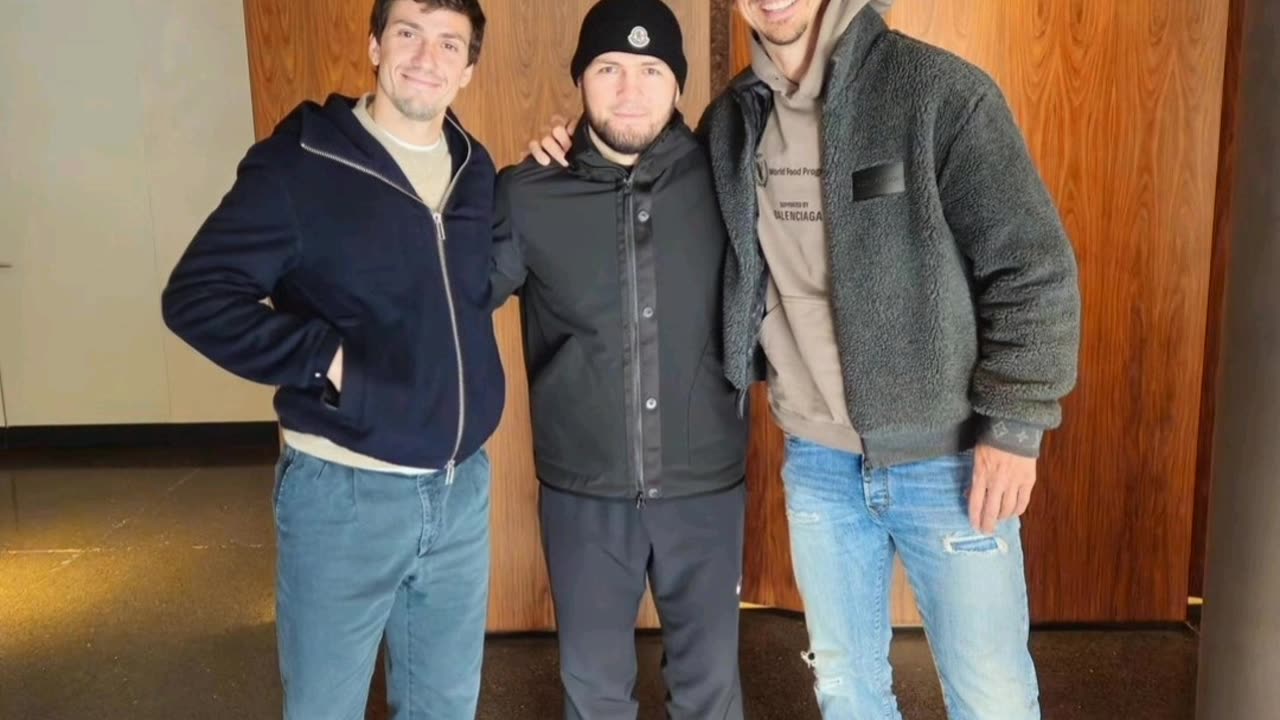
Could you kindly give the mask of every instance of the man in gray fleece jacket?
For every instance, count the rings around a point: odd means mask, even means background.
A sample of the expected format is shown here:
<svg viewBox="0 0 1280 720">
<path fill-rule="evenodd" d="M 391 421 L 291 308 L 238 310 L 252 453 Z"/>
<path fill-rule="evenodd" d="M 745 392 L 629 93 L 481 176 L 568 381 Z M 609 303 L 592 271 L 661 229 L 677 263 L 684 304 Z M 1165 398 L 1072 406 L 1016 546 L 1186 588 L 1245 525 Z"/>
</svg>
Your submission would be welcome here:
<svg viewBox="0 0 1280 720">
<path fill-rule="evenodd" d="M 773 415 L 787 433 L 784 478 L 796 576 L 805 604 L 819 702 L 826 720 L 900 718 L 891 684 L 888 592 L 894 552 L 900 552 L 921 606 L 951 717 L 956 720 L 1026 720 L 1039 717 L 1037 682 L 1028 649 L 1028 606 L 1018 519 L 1029 502 L 1042 434 L 1060 423 L 1060 400 L 1075 383 L 1079 336 L 1079 300 L 1075 259 L 1061 222 L 1000 91 L 988 76 L 955 56 L 888 30 L 880 15 L 889 3 L 863 0 L 737 0 L 738 9 L 755 31 L 752 64 L 715 102 L 703 119 L 722 211 L 732 240 L 724 286 L 726 373 L 743 394 L 756 379 L 768 379 Z"/>
<path fill-rule="evenodd" d="M 1080 311 L 1075 257 L 1056 211 L 998 86 L 980 70 L 949 53 L 890 31 L 880 16 L 892 0 L 735 0 L 754 32 L 752 65 L 708 108 L 699 131 L 710 150 L 717 194 L 731 241 L 723 288 L 725 372 L 744 400 L 752 383 L 767 379 L 773 415 L 787 435 L 784 476 L 795 573 L 805 606 L 818 701 L 825 720 L 901 720 L 891 679 L 889 591 L 894 553 L 900 553 L 919 603 L 952 720 L 1032 720 L 1040 717 L 1035 669 L 1028 650 L 1028 606 L 1019 519 L 1029 503 L 1043 433 L 1061 423 L 1060 399 L 1075 385 Z M 561 156 L 567 135 L 559 132 L 530 147 L 542 159 Z"/>
</svg>

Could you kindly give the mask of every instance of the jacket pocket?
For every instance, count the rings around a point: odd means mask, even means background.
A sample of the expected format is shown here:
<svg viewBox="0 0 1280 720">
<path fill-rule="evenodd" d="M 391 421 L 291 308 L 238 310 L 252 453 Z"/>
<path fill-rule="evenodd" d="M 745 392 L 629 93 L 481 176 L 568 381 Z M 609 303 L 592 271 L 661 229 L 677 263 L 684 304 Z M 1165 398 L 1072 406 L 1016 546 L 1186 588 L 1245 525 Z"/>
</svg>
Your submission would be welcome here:
<svg viewBox="0 0 1280 720">
<path fill-rule="evenodd" d="M 365 355 L 362 343 L 358 341 L 353 342 L 344 338 L 342 346 L 343 359 L 342 368 L 342 384 L 335 402 L 327 402 L 328 406 L 337 413 L 349 424 L 355 426 L 362 426 L 365 416 L 364 412 L 366 375 Z"/>
<path fill-rule="evenodd" d="M 539 460 L 578 474 L 599 474 L 610 468 L 608 429 L 612 427 L 608 404 L 603 396 L 608 391 L 595 377 L 598 371 L 589 364 L 578 340 L 571 337 L 564 342 L 533 380 L 530 387 L 532 421 L 535 453 Z"/>
<path fill-rule="evenodd" d="M 742 461 L 745 457 L 747 442 L 748 420 L 738 417 L 736 391 L 726 378 L 723 364 L 716 355 L 714 343 L 710 343 L 702 355 L 690 393 L 686 429 L 688 440 L 688 465 L 692 471 L 724 469 Z"/>
</svg>

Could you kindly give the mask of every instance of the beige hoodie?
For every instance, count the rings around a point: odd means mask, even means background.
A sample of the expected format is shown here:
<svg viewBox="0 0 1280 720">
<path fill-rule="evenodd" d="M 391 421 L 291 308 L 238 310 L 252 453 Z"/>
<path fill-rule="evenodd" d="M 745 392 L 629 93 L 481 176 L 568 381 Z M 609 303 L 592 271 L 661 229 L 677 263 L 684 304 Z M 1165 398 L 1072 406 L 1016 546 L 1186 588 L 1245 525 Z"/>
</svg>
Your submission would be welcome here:
<svg viewBox="0 0 1280 720">
<path fill-rule="evenodd" d="M 862 443 L 849 417 L 830 301 L 827 238 L 822 206 L 820 125 L 822 108 L 821 95 L 827 63 L 841 37 L 868 0 L 830 0 L 820 19 L 820 28 L 813 60 L 798 85 L 786 78 L 769 57 L 758 39 L 753 43 L 752 66 L 756 75 L 774 90 L 774 106 L 757 153 L 762 181 L 757 187 L 760 211 L 758 233 L 771 276 L 761 339 L 769 363 L 768 376 L 772 411 L 785 432 L 836 449 L 862 453 Z M 887 11 L 890 1 L 873 0 L 879 12 Z"/>
</svg>

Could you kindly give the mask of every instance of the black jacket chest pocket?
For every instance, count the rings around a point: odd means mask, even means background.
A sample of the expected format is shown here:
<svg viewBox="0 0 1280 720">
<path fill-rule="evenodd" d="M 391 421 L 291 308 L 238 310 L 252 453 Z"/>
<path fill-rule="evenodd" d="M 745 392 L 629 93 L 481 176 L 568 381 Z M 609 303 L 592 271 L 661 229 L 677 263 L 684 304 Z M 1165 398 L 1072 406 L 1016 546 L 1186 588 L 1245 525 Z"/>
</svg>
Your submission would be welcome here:
<svg viewBox="0 0 1280 720">
<path fill-rule="evenodd" d="M 872 166 L 855 171 L 852 175 L 852 198 L 855 202 L 873 199 L 879 197 L 900 194 L 906 192 L 905 173 L 905 164 L 901 161 L 895 161 Z"/>
</svg>

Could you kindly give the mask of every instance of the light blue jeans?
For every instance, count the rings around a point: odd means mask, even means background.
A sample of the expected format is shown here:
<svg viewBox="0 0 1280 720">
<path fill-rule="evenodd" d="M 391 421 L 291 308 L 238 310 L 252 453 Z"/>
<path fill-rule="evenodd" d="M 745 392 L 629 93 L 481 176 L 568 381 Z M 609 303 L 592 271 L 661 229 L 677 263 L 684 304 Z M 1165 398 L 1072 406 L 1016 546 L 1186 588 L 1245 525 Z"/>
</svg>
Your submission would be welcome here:
<svg viewBox="0 0 1280 720">
<path fill-rule="evenodd" d="M 1028 603 L 1018 519 L 1003 522 L 994 536 L 982 536 L 969 525 L 967 493 L 973 473 L 973 452 L 895 467 L 867 469 L 860 455 L 835 450 L 789 436 L 783 473 L 795 574 L 805 607 L 811 650 L 806 656 L 815 671 L 817 696 L 824 720 L 901 720 L 892 688 L 890 594 L 894 552 L 901 555 L 920 608 L 942 686 L 949 717 L 953 720 L 1037 720 L 1040 716 L 1036 674 L 1028 646 Z"/>
<path fill-rule="evenodd" d="M 489 510 L 490 461 L 482 450 L 458 466 L 451 484 L 443 472 L 411 476 L 366 471 L 333 464 L 286 447 L 278 466 L 274 497 L 278 544 L 277 591 L 277 633 L 286 720 L 363 720 L 378 647 L 385 637 L 388 700 L 394 720 L 473 720 L 479 692 L 487 609 L 490 555 Z"/>
</svg>

